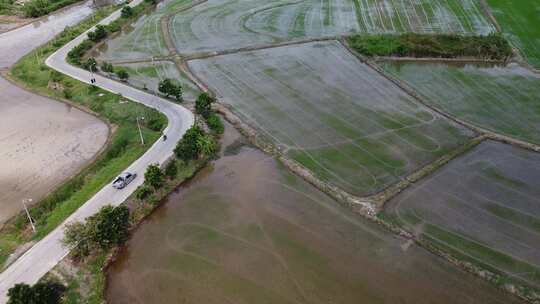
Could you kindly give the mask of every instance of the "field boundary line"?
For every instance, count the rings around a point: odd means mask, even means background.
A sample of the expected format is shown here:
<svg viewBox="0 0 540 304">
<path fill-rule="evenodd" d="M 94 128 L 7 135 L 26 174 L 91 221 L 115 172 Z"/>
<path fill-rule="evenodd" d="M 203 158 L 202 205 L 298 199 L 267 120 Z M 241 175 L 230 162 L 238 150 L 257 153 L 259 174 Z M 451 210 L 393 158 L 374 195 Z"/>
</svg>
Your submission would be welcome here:
<svg viewBox="0 0 540 304">
<path fill-rule="evenodd" d="M 168 13 L 161 17 L 159 21 L 160 21 L 161 31 L 170 56 L 174 56 L 177 55 L 178 51 L 171 37 L 169 29 L 169 25 L 171 17 L 177 14 L 191 9 L 205 3 L 209 0 L 200 0 L 195 2 L 194 2 L 187 6 L 178 9 Z"/>
<path fill-rule="evenodd" d="M 487 0 L 478 0 L 483 12 L 490 21 L 494 26 L 497 32 L 502 33 L 502 28 L 492 13 L 491 8 L 487 2 L 485 1 Z"/>
<path fill-rule="evenodd" d="M 226 50 L 214 51 L 195 53 L 183 55 L 177 55 L 184 61 L 188 61 L 202 59 L 206 59 L 221 56 L 228 55 L 245 52 L 253 51 L 276 48 L 295 45 L 305 44 L 313 42 L 337 41 L 344 36 L 338 35 L 332 36 L 327 36 L 312 38 L 295 39 L 276 43 L 253 45 L 244 47 L 227 49 Z"/>
</svg>

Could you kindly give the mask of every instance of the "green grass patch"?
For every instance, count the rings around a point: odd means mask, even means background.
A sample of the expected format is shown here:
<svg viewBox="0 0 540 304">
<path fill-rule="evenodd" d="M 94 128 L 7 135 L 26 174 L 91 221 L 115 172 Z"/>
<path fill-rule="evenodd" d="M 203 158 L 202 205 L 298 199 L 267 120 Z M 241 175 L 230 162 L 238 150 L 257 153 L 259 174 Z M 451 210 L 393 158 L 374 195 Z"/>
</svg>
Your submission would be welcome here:
<svg viewBox="0 0 540 304">
<path fill-rule="evenodd" d="M 28 231 L 26 216 L 22 213 L 10 220 L 0 232 L 0 263 L 4 262 L 17 246 L 31 240 L 38 240 L 49 233 L 129 165 L 141 156 L 159 137 L 167 122 L 166 117 L 155 110 L 134 102 L 124 102 L 122 97 L 70 78 L 48 68 L 44 62 L 53 52 L 111 13 L 115 8 L 109 7 L 98 11 L 75 27 L 68 28 L 51 41 L 22 58 L 11 70 L 11 78 L 37 93 L 55 98 L 68 99 L 74 104 L 92 110 L 102 118 L 117 127 L 107 147 L 93 163 L 32 207 L 29 211 L 36 222 L 37 234 L 31 235 Z M 141 146 L 136 124 L 136 118 L 139 114 L 146 118 L 142 127 L 145 145 Z M 48 85 L 54 81 L 60 89 L 53 89 Z"/>
<path fill-rule="evenodd" d="M 540 2 L 535 0 L 531 1 L 515 0 L 487 0 L 487 2 L 492 9 L 493 14 L 499 24 L 502 28 L 503 34 L 506 38 L 510 40 L 512 44 L 520 50 L 530 64 L 534 65 L 537 69 L 540 68 L 540 20 L 539 16 L 540 8 Z"/>
<path fill-rule="evenodd" d="M 500 35 L 496 34 L 492 34 L 485 36 L 462 36 L 451 34 L 425 34 L 408 33 L 399 35 L 386 34 L 378 35 L 356 35 L 347 39 L 352 48 L 362 54 L 369 56 L 385 56 L 414 57 L 418 58 L 425 57 L 449 58 L 472 57 L 485 59 L 504 60 L 513 54 L 508 42 Z"/>
</svg>

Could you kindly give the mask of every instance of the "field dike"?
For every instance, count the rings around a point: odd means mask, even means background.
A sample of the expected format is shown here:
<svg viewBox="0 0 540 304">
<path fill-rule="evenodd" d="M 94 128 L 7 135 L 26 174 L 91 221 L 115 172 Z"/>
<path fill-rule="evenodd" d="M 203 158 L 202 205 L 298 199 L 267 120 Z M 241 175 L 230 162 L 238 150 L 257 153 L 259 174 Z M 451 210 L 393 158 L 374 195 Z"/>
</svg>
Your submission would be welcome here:
<svg viewBox="0 0 540 304">
<path fill-rule="evenodd" d="M 180 71 L 184 72 L 193 83 L 202 91 L 215 96 L 203 80 L 193 73 L 187 65 L 187 61 L 195 59 L 203 59 L 223 55 L 320 41 L 338 40 L 344 47 L 361 61 L 403 90 L 424 106 L 448 119 L 479 134 L 468 142 L 404 178 L 399 182 L 374 195 L 367 197 L 356 197 L 337 187 L 323 181 L 318 178 L 309 170 L 297 162 L 285 156 L 281 150 L 266 139 L 259 132 L 243 121 L 222 103 L 216 104 L 214 109 L 218 112 L 247 138 L 249 142 L 266 153 L 274 156 L 291 171 L 355 212 L 397 234 L 421 246 L 466 271 L 474 274 L 496 285 L 501 289 L 532 303 L 539 303 L 540 295 L 532 291 L 527 287 L 509 283 L 501 284 L 503 276 L 492 272 L 482 267 L 458 258 L 447 252 L 433 245 L 430 241 L 406 231 L 398 225 L 378 215 L 384 206 L 385 202 L 416 182 L 429 175 L 453 159 L 469 151 L 483 141 L 490 139 L 509 144 L 540 153 L 540 146 L 489 131 L 450 115 L 427 103 L 413 90 L 403 82 L 383 71 L 374 60 L 365 57 L 352 50 L 343 37 L 338 36 L 302 39 L 270 44 L 252 46 L 213 52 L 202 52 L 185 56 L 179 55 L 170 35 L 169 25 L 170 18 L 176 13 L 190 9 L 207 1 L 203 0 L 167 14 L 160 20 L 161 28 L 169 55 L 158 60 L 172 60 Z M 482 7 L 498 30 L 500 29 L 484 1 L 481 0 Z M 477 62 L 486 62 L 486 60 L 468 59 L 458 59 L 458 61 Z M 151 61 L 151 59 L 141 59 L 124 61 L 130 63 Z M 399 60 L 432 61 L 434 59 L 411 59 L 405 58 Z M 377 58 L 385 60 L 396 58 Z M 522 65 L 524 60 L 519 60 Z"/>
</svg>

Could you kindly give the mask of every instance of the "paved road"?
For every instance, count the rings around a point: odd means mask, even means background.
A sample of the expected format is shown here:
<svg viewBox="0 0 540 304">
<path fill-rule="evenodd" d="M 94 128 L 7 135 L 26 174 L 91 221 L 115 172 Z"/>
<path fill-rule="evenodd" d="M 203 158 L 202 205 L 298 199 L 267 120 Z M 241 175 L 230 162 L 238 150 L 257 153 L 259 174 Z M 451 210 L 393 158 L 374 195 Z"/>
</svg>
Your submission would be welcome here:
<svg viewBox="0 0 540 304">
<path fill-rule="evenodd" d="M 68 250 L 62 246 L 61 241 L 66 223 L 78 220 L 82 220 L 95 213 L 103 206 L 108 204 L 119 205 L 143 182 L 143 175 L 147 166 L 152 163 L 162 163 L 172 155 L 175 144 L 183 135 L 188 128 L 194 124 L 194 118 L 192 113 L 183 107 L 155 96 L 101 76 L 95 75 L 97 86 L 109 91 L 122 94 L 123 96 L 157 109 L 166 115 L 169 121 L 168 125 L 164 132 L 168 135 L 167 141 L 158 140 L 145 154 L 129 167 L 127 171 L 138 173 L 139 177 L 122 190 L 117 190 L 108 185 L 102 189 L 73 214 L 60 226 L 36 244 L 0 275 L 0 303 L 7 302 L 6 294 L 8 289 L 18 282 L 32 284 L 36 282 L 68 254 Z M 88 83 L 91 75 L 86 71 L 66 64 L 65 58 L 70 49 L 77 45 L 86 38 L 86 33 L 83 34 L 56 52 L 47 59 L 46 64 L 51 67 L 74 78 Z M 100 23 L 106 24 L 114 20 L 121 14 L 117 11 Z M 134 0 L 129 6 L 135 6 L 143 0 Z"/>
</svg>

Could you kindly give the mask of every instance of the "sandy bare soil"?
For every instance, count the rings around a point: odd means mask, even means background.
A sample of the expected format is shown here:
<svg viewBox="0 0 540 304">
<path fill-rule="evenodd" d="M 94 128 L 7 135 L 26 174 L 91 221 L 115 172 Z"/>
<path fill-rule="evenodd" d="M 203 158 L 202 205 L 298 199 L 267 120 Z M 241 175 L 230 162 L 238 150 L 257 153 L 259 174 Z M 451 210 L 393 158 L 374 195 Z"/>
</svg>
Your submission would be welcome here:
<svg viewBox="0 0 540 304">
<path fill-rule="evenodd" d="M 0 76 L 0 112 L 2 116 L 0 124 L 0 224 L 21 210 L 21 199 L 26 198 L 31 198 L 35 201 L 47 194 L 50 190 L 70 176 L 76 173 L 81 167 L 89 162 L 105 143 L 108 135 L 108 128 L 106 124 L 91 115 L 65 104 L 29 93 L 11 84 Z"/>
</svg>

